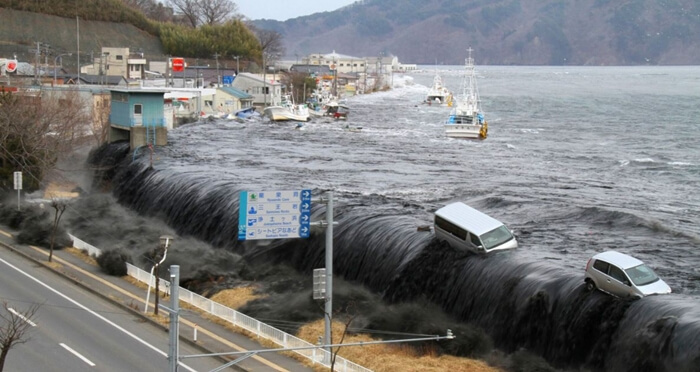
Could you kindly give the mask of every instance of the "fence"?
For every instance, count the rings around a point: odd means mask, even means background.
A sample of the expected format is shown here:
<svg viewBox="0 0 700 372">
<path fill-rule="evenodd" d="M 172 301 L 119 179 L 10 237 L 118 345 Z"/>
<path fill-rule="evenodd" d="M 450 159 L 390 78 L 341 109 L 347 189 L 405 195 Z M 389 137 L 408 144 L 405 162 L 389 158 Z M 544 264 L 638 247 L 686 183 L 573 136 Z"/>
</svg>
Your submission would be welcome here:
<svg viewBox="0 0 700 372">
<path fill-rule="evenodd" d="M 228 307 L 222 305 L 181 287 L 179 291 L 179 300 L 189 304 L 203 311 L 229 322 L 234 325 L 250 332 L 259 337 L 269 340 L 284 348 L 311 347 L 316 345 L 284 332 Z M 325 361 L 330 361 L 329 352 L 321 348 L 297 350 L 293 351 L 311 360 L 313 364 L 330 365 Z M 337 355 L 334 370 L 342 372 L 370 372 L 372 371 Z M 154 278 L 150 273 L 131 264 L 127 263 L 127 274 L 141 282 L 154 285 Z M 101 254 L 101 250 L 69 234 L 73 242 L 74 247 L 88 252 L 89 255 L 97 257 Z M 160 278 L 159 287 L 164 293 L 169 294 L 169 282 Z"/>
</svg>

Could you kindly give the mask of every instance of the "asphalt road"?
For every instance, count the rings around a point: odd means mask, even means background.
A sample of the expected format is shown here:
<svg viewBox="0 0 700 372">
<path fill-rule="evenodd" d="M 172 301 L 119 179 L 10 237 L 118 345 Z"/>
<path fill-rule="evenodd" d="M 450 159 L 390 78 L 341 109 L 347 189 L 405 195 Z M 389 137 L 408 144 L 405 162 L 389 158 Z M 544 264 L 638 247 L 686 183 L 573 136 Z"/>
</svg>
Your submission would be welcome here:
<svg viewBox="0 0 700 372">
<path fill-rule="evenodd" d="M 0 258 L 0 298 L 11 308 L 20 313 L 37 303 L 40 307 L 31 321 L 36 325 L 28 329 L 29 341 L 10 350 L 5 367 L 5 371 L 144 371 L 167 370 L 168 334 L 162 330 L 98 296 L 83 290 L 64 278 L 33 263 L 19 256 L 3 253 Z M 180 371 L 211 370 L 221 365 L 221 361 L 213 358 L 190 359 L 179 367 Z M 202 352 L 181 344 L 181 353 L 196 354 Z"/>
<path fill-rule="evenodd" d="M 61 250 L 54 251 L 54 267 L 47 264 L 48 250 L 40 248 L 18 244 L 13 239 L 14 232 L 3 226 L 0 230 L 0 302 L 6 302 L 20 314 L 34 304 L 41 304 L 39 311 L 33 319 L 37 327 L 30 327 L 30 340 L 25 344 L 15 346 L 8 355 L 4 371 L 152 371 L 167 370 L 168 329 L 143 314 L 145 290 L 135 286 L 122 278 L 106 275 L 99 268 L 68 252 Z M 198 312 L 181 307 L 179 356 L 199 356 L 182 359 L 178 371 L 211 371 L 238 358 L 237 363 L 227 367 L 225 371 L 248 371 L 311 372 L 312 368 L 299 361 L 277 352 L 262 352 L 267 347 L 210 319 Z M 208 354 L 237 352 L 237 356 L 199 357 Z M 257 350 L 261 353 L 243 358 L 251 350 Z M 149 307 L 153 309 L 153 295 Z M 161 305 L 170 305 L 162 300 Z"/>
</svg>

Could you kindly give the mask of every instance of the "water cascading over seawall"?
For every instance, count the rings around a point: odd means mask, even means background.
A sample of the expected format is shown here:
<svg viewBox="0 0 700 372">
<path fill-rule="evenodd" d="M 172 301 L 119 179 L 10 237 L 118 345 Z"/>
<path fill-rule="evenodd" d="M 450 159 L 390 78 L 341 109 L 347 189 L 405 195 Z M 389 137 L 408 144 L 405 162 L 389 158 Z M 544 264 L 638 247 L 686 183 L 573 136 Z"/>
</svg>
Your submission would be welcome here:
<svg viewBox="0 0 700 372">
<path fill-rule="evenodd" d="M 649 297 L 636 301 L 619 299 L 597 292 L 586 292 L 583 287 L 583 271 L 573 271 L 556 266 L 556 261 L 526 260 L 507 251 L 483 256 L 477 256 L 457 251 L 435 240 L 432 233 L 415 229 L 425 220 L 415 216 L 415 209 L 383 198 L 355 197 L 351 202 L 337 205 L 334 219 L 340 223 L 334 229 L 334 273 L 344 279 L 364 285 L 390 302 L 403 302 L 425 297 L 459 320 L 477 325 L 493 337 L 497 347 L 510 352 L 524 347 L 561 367 L 584 367 L 610 371 L 700 371 L 700 300 L 677 294 Z M 324 265 L 325 236 L 321 231 L 306 239 L 282 240 L 266 245 L 237 241 L 239 186 L 234 182 L 201 178 L 150 168 L 145 157 L 133 157 L 123 145 L 115 144 L 101 149 L 92 155 L 92 162 L 110 170 L 103 175 L 111 179 L 113 194 L 123 204 L 143 214 L 160 216 L 182 235 L 192 235 L 223 249 L 232 249 L 253 262 L 285 262 L 305 274 Z M 311 212 L 315 220 L 324 219 L 325 207 L 316 205 Z"/>
</svg>

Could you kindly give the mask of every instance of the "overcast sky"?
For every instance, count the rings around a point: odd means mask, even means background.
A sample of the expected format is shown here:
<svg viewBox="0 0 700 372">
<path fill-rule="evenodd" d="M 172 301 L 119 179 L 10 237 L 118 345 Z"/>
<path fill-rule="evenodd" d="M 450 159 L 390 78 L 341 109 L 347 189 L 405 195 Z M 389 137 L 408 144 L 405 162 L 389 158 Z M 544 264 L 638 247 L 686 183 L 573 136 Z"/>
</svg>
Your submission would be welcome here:
<svg viewBox="0 0 700 372">
<path fill-rule="evenodd" d="M 289 19 L 326 11 L 332 11 L 355 2 L 357 0 L 234 0 L 238 7 L 239 12 L 251 20 L 266 19 L 270 19 L 282 21 Z"/>
</svg>

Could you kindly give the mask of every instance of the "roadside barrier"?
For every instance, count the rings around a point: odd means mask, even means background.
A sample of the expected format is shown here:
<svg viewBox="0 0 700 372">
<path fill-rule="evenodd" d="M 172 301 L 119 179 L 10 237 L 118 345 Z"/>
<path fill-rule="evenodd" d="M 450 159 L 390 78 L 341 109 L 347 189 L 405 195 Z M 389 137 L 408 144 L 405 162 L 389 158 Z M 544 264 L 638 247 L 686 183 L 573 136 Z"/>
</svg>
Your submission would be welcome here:
<svg viewBox="0 0 700 372">
<path fill-rule="evenodd" d="M 179 300 L 196 307 L 201 310 L 229 322 L 233 325 L 252 333 L 261 338 L 267 339 L 284 348 L 305 347 L 310 347 L 315 345 L 257 320 L 228 307 L 224 306 L 205 297 L 180 287 L 179 292 Z M 313 364 L 319 364 L 329 367 L 330 356 L 328 351 L 319 347 L 311 349 L 294 350 L 294 352 L 311 360 Z M 338 355 L 333 369 L 342 372 L 370 372 L 373 371 L 348 360 Z M 143 283 L 154 285 L 154 277 L 150 273 L 127 262 L 127 271 L 128 275 Z M 100 249 L 91 245 L 72 235 L 68 234 L 73 241 L 73 247 L 85 251 L 91 256 L 98 257 L 101 253 Z M 159 290 L 169 296 L 170 293 L 170 282 L 159 278 Z"/>
</svg>

